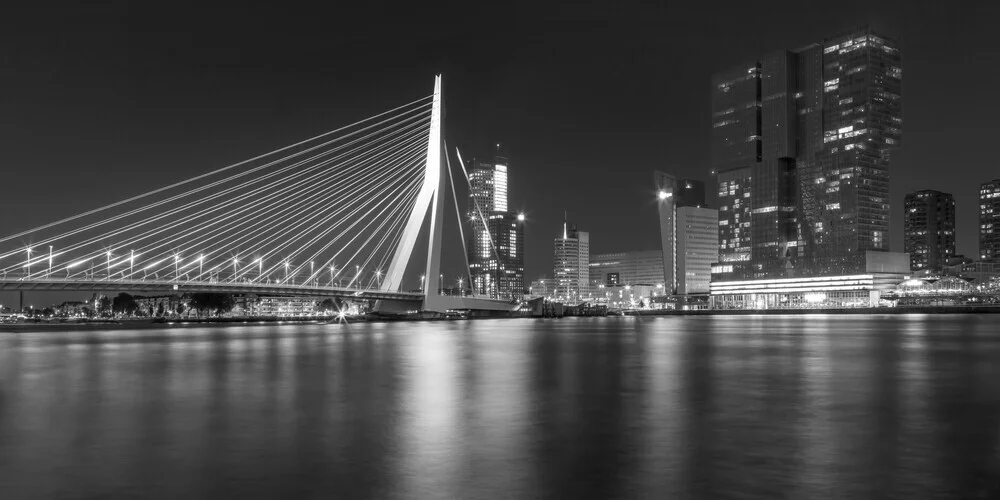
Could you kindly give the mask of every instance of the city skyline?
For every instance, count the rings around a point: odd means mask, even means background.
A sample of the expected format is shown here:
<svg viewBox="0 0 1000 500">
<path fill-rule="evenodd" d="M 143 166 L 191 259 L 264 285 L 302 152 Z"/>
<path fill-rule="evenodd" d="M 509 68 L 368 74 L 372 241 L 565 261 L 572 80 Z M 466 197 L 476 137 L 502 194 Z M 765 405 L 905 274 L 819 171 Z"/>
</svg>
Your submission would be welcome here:
<svg viewBox="0 0 1000 500">
<path fill-rule="evenodd" d="M 492 38 L 468 48 L 461 32 L 443 32 L 416 48 L 401 49 L 390 42 L 348 57 L 343 66 L 363 68 L 366 74 L 341 77 L 339 73 L 314 69 L 292 50 L 306 35 L 269 47 L 262 56 L 248 56 L 264 42 L 209 34 L 210 24 L 223 14 L 208 9 L 204 20 L 174 27 L 146 12 L 125 9 L 109 17 L 97 12 L 24 11 L 25 25 L 6 34 L 13 49 L 6 66 L 14 99 L 7 104 L 2 158 L 10 183 L 37 188 L 11 191 L 8 197 L 20 210 L 6 212 L 0 220 L 5 235 L 123 197 L 109 195 L 108 187 L 130 195 L 335 126 L 391 102 L 390 96 L 417 92 L 434 66 L 448 74 L 450 135 L 463 150 L 487 150 L 483 143 L 503 142 L 520 170 L 511 176 L 511 210 L 524 210 L 528 217 L 525 281 L 547 273 L 551 237 L 565 207 L 595 236 L 594 252 L 657 249 L 655 193 L 648 184 L 648 170 L 665 169 L 683 177 L 708 180 L 706 124 L 710 121 L 705 88 L 710 75 L 755 53 L 812 41 L 812 33 L 833 34 L 869 20 L 879 29 L 902 40 L 907 74 L 907 144 L 892 164 L 912 175 L 893 178 L 892 220 L 900 221 L 904 193 L 932 186 L 956 194 L 958 254 L 977 255 L 978 185 L 994 177 L 977 122 L 966 110 L 950 107 L 939 85 L 951 85 L 938 69 L 963 64 L 946 51 L 952 44 L 979 43 L 984 31 L 973 29 L 989 17 L 987 10 L 948 10 L 962 19 L 949 25 L 952 37 L 919 37 L 939 12 L 932 4 L 891 3 L 869 8 L 858 2 L 808 15 L 809 8 L 775 8 L 785 20 L 801 19 L 784 33 L 760 36 L 745 47 L 701 36 L 677 45 L 689 32 L 628 35 L 620 43 L 603 45 L 645 16 L 657 21 L 676 13 L 669 9 L 621 7 L 602 31 L 592 24 L 608 12 L 581 10 L 558 31 L 569 38 L 539 56 L 525 53 L 537 44 L 551 42 L 540 22 L 520 20 L 511 29 L 530 35 L 525 42 Z M 592 57 L 604 61 L 622 54 L 630 55 L 618 64 L 629 78 L 599 74 L 582 83 L 564 73 Z M 995 97 L 982 93 L 995 74 L 987 60 L 981 78 L 967 83 L 962 92 L 988 107 Z M 902 224 L 893 224 L 893 250 L 902 251 Z M 268 12 L 251 10 L 239 14 L 253 23 L 261 23 Z M 609 102 L 591 99 L 602 87 L 616 90 Z M 697 58 L 684 52 L 687 43 L 701 43 L 704 50 Z M 389 65 L 366 62 L 373 55 L 391 56 Z M 546 11 L 527 9 L 525 18 L 545 19 Z M 742 32 L 735 21 L 724 21 L 735 38 Z M 424 54 L 411 62 L 400 63 L 401 54 Z M 685 69 L 680 75 L 669 71 L 673 59 Z M 48 14 L 49 27 L 36 25 L 40 13 Z M 38 189 L 55 194 L 39 204 Z M 610 135 L 606 124 L 629 125 Z M 50 38 L 37 49 L 30 46 L 41 36 Z M 55 136 L 59 148 L 40 147 Z M 591 40 L 577 49 L 568 45 L 582 39 Z M 136 42 L 123 48 L 116 36 Z M 587 201 L 603 195 L 606 205 Z M 287 95 L 291 88 L 301 89 L 301 96 Z M 599 114 L 582 113 L 596 104 Z M 587 148 L 603 137 L 602 148 Z M 696 24 L 707 16 L 694 11 Z"/>
</svg>

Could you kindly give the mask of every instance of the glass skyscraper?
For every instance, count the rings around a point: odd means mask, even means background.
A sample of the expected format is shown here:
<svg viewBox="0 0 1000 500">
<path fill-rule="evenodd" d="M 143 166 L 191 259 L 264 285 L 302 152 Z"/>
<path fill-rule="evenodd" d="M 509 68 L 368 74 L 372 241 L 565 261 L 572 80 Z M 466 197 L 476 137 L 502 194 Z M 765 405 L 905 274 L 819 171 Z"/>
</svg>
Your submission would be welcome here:
<svg viewBox="0 0 1000 500">
<path fill-rule="evenodd" d="M 520 298 L 524 292 L 524 226 L 522 217 L 508 210 L 507 172 L 508 162 L 505 157 L 497 156 L 488 161 L 474 159 L 469 173 L 470 189 L 467 217 L 471 226 L 466 245 L 471 276 L 470 284 L 476 294 L 495 299 L 508 300 Z"/>
<path fill-rule="evenodd" d="M 980 203 L 979 208 L 979 239 L 980 259 L 985 262 L 1000 263 L 1000 179 L 995 179 L 981 184 L 979 196 Z"/>
<path fill-rule="evenodd" d="M 904 250 L 909 254 L 912 271 L 926 270 L 940 272 L 949 259 L 956 256 L 955 229 L 955 202 L 952 194 L 931 190 L 924 190 L 906 194 L 904 204 Z"/>
<path fill-rule="evenodd" d="M 713 276 L 714 281 L 849 274 L 864 270 L 866 251 L 887 251 L 889 242 L 889 164 L 891 152 L 900 145 L 902 124 L 901 61 L 897 42 L 863 27 L 796 50 L 779 50 L 714 75 L 712 83 L 712 162 L 718 185 L 720 264 Z"/>
</svg>

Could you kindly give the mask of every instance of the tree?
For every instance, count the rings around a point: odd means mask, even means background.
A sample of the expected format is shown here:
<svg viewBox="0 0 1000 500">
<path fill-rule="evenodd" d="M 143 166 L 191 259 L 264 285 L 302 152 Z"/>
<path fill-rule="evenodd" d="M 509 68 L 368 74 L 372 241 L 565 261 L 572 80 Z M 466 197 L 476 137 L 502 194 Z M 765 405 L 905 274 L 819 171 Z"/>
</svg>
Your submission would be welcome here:
<svg viewBox="0 0 1000 500">
<path fill-rule="evenodd" d="M 103 315 L 110 314 L 112 302 L 111 299 L 106 296 L 101 296 L 98 302 L 98 311 Z"/>
<path fill-rule="evenodd" d="M 190 307 L 198 310 L 199 314 L 206 312 L 216 315 L 231 311 L 235 303 L 234 297 L 230 294 L 216 293 L 196 293 L 191 295 L 190 303 Z"/>
<path fill-rule="evenodd" d="M 138 309 L 138 305 L 134 297 L 126 293 L 119 293 L 112 301 L 112 309 L 115 313 L 133 315 Z"/>
</svg>

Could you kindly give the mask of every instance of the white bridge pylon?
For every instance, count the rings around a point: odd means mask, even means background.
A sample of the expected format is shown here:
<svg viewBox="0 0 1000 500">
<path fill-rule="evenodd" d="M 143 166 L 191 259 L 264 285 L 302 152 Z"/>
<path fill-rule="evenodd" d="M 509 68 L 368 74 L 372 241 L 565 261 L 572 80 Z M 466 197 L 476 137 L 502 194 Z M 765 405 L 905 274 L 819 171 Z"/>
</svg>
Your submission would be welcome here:
<svg viewBox="0 0 1000 500">
<path fill-rule="evenodd" d="M 479 298 L 447 296 L 438 294 L 440 286 L 440 268 L 444 206 L 446 162 L 442 153 L 444 141 L 443 134 L 443 121 L 444 117 L 442 83 L 442 75 L 436 75 L 434 85 L 424 180 L 397 247 L 382 285 L 382 291 L 395 291 L 400 289 L 405 271 L 428 210 L 430 210 L 427 257 L 423 285 L 423 311 L 443 313 L 449 310 L 512 310 L 511 304 L 505 302 Z"/>
</svg>

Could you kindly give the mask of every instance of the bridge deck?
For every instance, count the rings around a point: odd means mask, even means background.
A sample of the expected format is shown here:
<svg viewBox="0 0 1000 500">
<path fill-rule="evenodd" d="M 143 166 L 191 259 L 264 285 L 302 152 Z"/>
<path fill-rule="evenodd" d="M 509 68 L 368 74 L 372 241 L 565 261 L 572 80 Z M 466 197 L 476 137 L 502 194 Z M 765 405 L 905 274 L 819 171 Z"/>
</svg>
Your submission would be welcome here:
<svg viewBox="0 0 1000 500">
<path fill-rule="evenodd" d="M 288 296 L 332 297 L 394 300 L 399 301 L 423 301 L 423 294 L 418 292 L 396 292 L 373 289 L 360 289 L 339 287 L 268 283 L 153 280 L 100 280 L 45 278 L 18 279 L 0 279 L 0 291 L 63 291 L 136 292 L 164 294 L 209 292 Z"/>
</svg>

